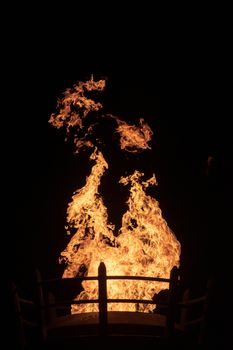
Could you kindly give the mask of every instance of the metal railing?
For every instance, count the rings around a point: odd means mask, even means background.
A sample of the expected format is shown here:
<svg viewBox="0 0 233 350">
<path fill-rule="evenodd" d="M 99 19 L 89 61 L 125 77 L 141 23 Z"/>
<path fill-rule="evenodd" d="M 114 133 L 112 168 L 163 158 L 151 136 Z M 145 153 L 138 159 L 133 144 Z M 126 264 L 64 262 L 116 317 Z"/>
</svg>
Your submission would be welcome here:
<svg viewBox="0 0 233 350">
<path fill-rule="evenodd" d="M 106 267 L 102 261 L 98 268 L 98 276 L 87 276 L 71 278 L 51 279 L 42 279 L 40 274 L 37 270 L 37 304 L 40 311 L 39 318 L 42 338 L 46 340 L 46 333 L 45 310 L 49 308 L 56 308 L 56 307 L 74 304 L 79 304 L 98 303 L 99 313 L 99 331 L 100 335 L 107 335 L 108 317 L 108 303 L 136 303 L 149 304 L 166 305 L 167 307 L 166 323 L 165 330 L 167 337 L 172 335 L 174 324 L 174 315 L 175 293 L 179 278 L 178 273 L 178 269 L 175 265 L 171 270 L 169 278 L 137 276 L 107 276 Z M 155 282 L 164 282 L 168 283 L 168 302 L 166 303 L 158 302 L 151 299 L 146 300 L 144 299 L 130 299 L 118 298 L 116 299 L 108 298 L 107 293 L 107 280 L 139 280 Z M 78 300 L 65 300 L 58 302 L 46 302 L 44 295 L 44 288 L 47 284 L 56 283 L 63 283 L 75 281 L 80 283 L 84 281 L 88 281 L 91 280 L 98 280 L 98 299 Z"/>
</svg>

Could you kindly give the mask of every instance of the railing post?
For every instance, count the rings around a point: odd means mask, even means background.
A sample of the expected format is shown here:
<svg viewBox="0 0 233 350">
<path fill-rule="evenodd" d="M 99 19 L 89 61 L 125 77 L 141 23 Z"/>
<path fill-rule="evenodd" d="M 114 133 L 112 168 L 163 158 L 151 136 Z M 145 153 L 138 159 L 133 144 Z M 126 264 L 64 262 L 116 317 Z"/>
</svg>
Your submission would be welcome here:
<svg viewBox="0 0 233 350">
<path fill-rule="evenodd" d="M 98 280 L 99 292 L 99 320 L 100 334 L 102 335 L 106 335 L 107 331 L 107 321 L 108 323 L 107 317 L 108 319 L 107 310 L 107 285 L 106 272 L 106 268 L 105 263 L 101 262 L 98 268 Z"/>
<path fill-rule="evenodd" d="M 171 270 L 170 274 L 169 293 L 168 300 L 167 319 L 166 330 L 167 334 L 165 335 L 169 338 L 172 338 L 173 336 L 174 331 L 175 315 L 176 308 L 175 307 L 176 298 L 176 294 L 178 282 L 178 269 L 175 265 Z"/>
<path fill-rule="evenodd" d="M 24 348 L 28 345 L 27 344 L 24 327 L 22 314 L 21 313 L 21 308 L 20 301 L 18 293 L 17 288 L 13 281 L 11 281 L 10 287 L 13 298 L 14 306 L 14 312 L 16 313 L 17 317 L 17 326 L 16 324 L 17 330 L 16 328 L 17 334 L 17 339 L 21 347 Z"/>
<path fill-rule="evenodd" d="M 40 335 L 40 340 L 43 344 L 45 341 L 47 336 L 46 331 L 45 318 L 44 299 L 43 293 L 42 284 L 41 285 L 42 280 L 41 276 L 40 271 L 36 269 L 35 273 L 36 277 L 36 301 L 38 313 L 39 333 L 40 331 L 39 337 Z"/>
</svg>

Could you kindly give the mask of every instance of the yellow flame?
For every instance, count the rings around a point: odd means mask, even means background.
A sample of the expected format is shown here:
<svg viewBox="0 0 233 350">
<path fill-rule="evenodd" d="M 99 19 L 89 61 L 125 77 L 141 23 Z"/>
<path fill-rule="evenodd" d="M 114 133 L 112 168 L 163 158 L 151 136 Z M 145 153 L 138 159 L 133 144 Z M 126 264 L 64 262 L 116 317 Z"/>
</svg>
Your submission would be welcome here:
<svg viewBox="0 0 233 350">
<path fill-rule="evenodd" d="M 158 276 L 168 278 L 171 268 L 175 265 L 179 265 L 180 244 L 179 243 L 163 218 L 158 202 L 144 192 L 147 187 L 156 184 L 155 176 L 146 181 L 142 181 L 143 173 L 136 171 L 131 176 L 120 178 L 120 183 L 131 186 L 127 212 L 123 215 L 121 228 L 116 238 L 113 233 L 114 226 L 108 223 L 107 210 L 98 192 L 101 177 L 108 166 L 101 153 L 96 151 L 91 155 L 91 159 L 96 161 L 84 187 L 75 192 L 69 205 L 67 221 L 72 228 L 76 230 L 67 247 L 61 255 L 68 265 L 62 277 L 74 277 L 86 271 L 88 276 L 96 276 L 99 263 L 103 260 L 106 265 L 108 275 L 115 275 Z M 108 298 L 128 298 L 151 299 L 154 294 L 167 287 L 166 283 L 125 281 L 108 281 Z M 126 304 L 110 304 L 109 311 L 151 311 L 154 307 L 146 305 Z M 84 290 L 76 299 L 89 299 L 98 297 L 96 282 L 88 281 L 83 282 Z M 73 305 L 72 312 L 85 312 L 98 311 L 97 305 L 91 304 Z"/>
<path fill-rule="evenodd" d="M 97 276 L 99 263 L 103 261 L 106 266 L 108 275 L 161 277 L 168 278 L 173 266 L 179 266 L 179 260 L 181 248 L 180 244 L 162 216 L 158 201 L 146 193 L 146 188 L 157 185 L 155 174 L 149 180 L 143 180 L 144 174 L 136 170 L 130 175 L 122 178 L 118 181 L 123 185 L 129 187 L 128 208 L 122 218 L 122 224 L 118 234 L 114 233 L 115 226 L 109 222 L 107 210 L 99 192 L 99 188 L 103 174 L 108 169 L 108 165 L 103 155 L 96 147 L 89 159 L 95 162 L 84 186 L 73 194 L 72 199 L 68 206 L 67 213 L 68 233 L 74 232 L 66 248 L 61 254 L 61 260 L 67 264 L 62 277 L 74 277 L 78 275 Z M 104 85 L 103 81 L 95 83 L 92 78 L 89 82 L 76 85 L 76 93 L 70 90 L 66 90 L 65 99 L 62 104 L 63 112 L 51 116 L 50 121 L 54 126 L 59 127 L 67 123 L 67 128 L 74 125 L 82 128 L 82 119 L 92 108 L 97 110 L 101 106 L 92 102 L 86 102 L 82 99 L 85 89 L 102 89 Z M 156 282 L 125 280 L 109 280 L 108 284 L 108 298 L 150 299 L 161 290 L 167 288 L 167 283 Z M 108 115 L 117 121 L 118 126 L 117 131 L 120 135 L 120 148 L 132 152 L 149 148 L 148 144 L 153 133 L 148 125 L 141 118 L 139 127 L 130 125 L 116 117 Z M 129 304 L 123 303 L 115 304 L 108 304 L 108 311 L 136 311 L 151 312 L 155 306 L 144 304 Z M 77 296 L 78 300 L 98 298 L 97 281 L 86 281 L 82 283 L 83 291 Z M 92 304 L 72 305 L 71 313 L 76 313 L 98 311 L 98 305 Z M 70 117 L 69 107 L 74 99 L 84 109 L 82 117 L 76 115 L 75 120 Z"/>
</svg>

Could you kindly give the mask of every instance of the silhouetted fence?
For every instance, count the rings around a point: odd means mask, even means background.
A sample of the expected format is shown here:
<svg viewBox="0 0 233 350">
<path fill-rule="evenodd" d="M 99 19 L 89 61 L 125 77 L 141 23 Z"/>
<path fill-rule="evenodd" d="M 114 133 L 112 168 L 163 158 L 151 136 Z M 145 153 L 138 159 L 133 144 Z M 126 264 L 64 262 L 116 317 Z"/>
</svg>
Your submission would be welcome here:
<svg viewBox="0 0 233 350">
<path fill-rule="evenodd" d="M 98 276 L 94 277 L 87 276 L 71 278 L 43 280 L 39 272 L 37 270 L 37 297 L 38 309 L 40 313 L 39 317 L 41 329 L 41 335 L 44 340 L 46 337 L 46 329 L 45 310 L 49 308 L 56 308 L 62 306 L 74 304 L 84 304 L 97 303 L 99 310 L 99 333 L 102 335 L 107 334 L 108 316 L 107 307 L 108 303 L 131 303 L 152 304 L 167 305 L 166 332 L 166 336 L 171 337 L 174 326 L 174 319 L 175 293 L 177 286 L 179 277 L 178 274 L 178 270 L 176 266 L 172 268 L 169 279 L 168 278 L 137 276 L 107 276 L 105 263 L 101 262 L 98 268 Z M 141 280 L 155 282 L 168 282 L 168 302 L 166 303 L 157 302 L 151 299 L 123 299 L 125 298 L 112 299 L 107 297 L 107 280 Z M 49 284 L 58 282 L 63 283 L 74 281 L 78 282 L 89 281 L 92 280 L 98 280 L 98 299 L 78 300 L 64 300 L 57 302 L 47 302 L 44 294 L 44 287 Z"/>
</svg>

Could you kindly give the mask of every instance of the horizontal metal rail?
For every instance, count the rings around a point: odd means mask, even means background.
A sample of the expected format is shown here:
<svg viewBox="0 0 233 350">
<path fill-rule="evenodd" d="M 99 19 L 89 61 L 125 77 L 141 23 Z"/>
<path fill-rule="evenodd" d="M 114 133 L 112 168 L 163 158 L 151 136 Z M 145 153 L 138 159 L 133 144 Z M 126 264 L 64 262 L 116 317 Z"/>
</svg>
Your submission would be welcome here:
<svg viewBox="0 0 233 350">
<path fill-rule="evenodd" d="M 99 276 L 77 276 L 79 277 L 61 278 L 46 279 L 38 281 L 37 280 L 37 284 L 42 285 L 46 284 L 60 282 L 58 283 L 63 283 L 77 281 L 83 282 L 82 281 L 94 280 L 98 281 L 100 279 Z M 121 276 L 106 276 L 106 280 L 141 280 L 155 282 L 164 282 L 169 283 L 171 279 L 165 278 L 156 277 L 136 276 L 123 276 L 119 275 Z"/>
</svg>

